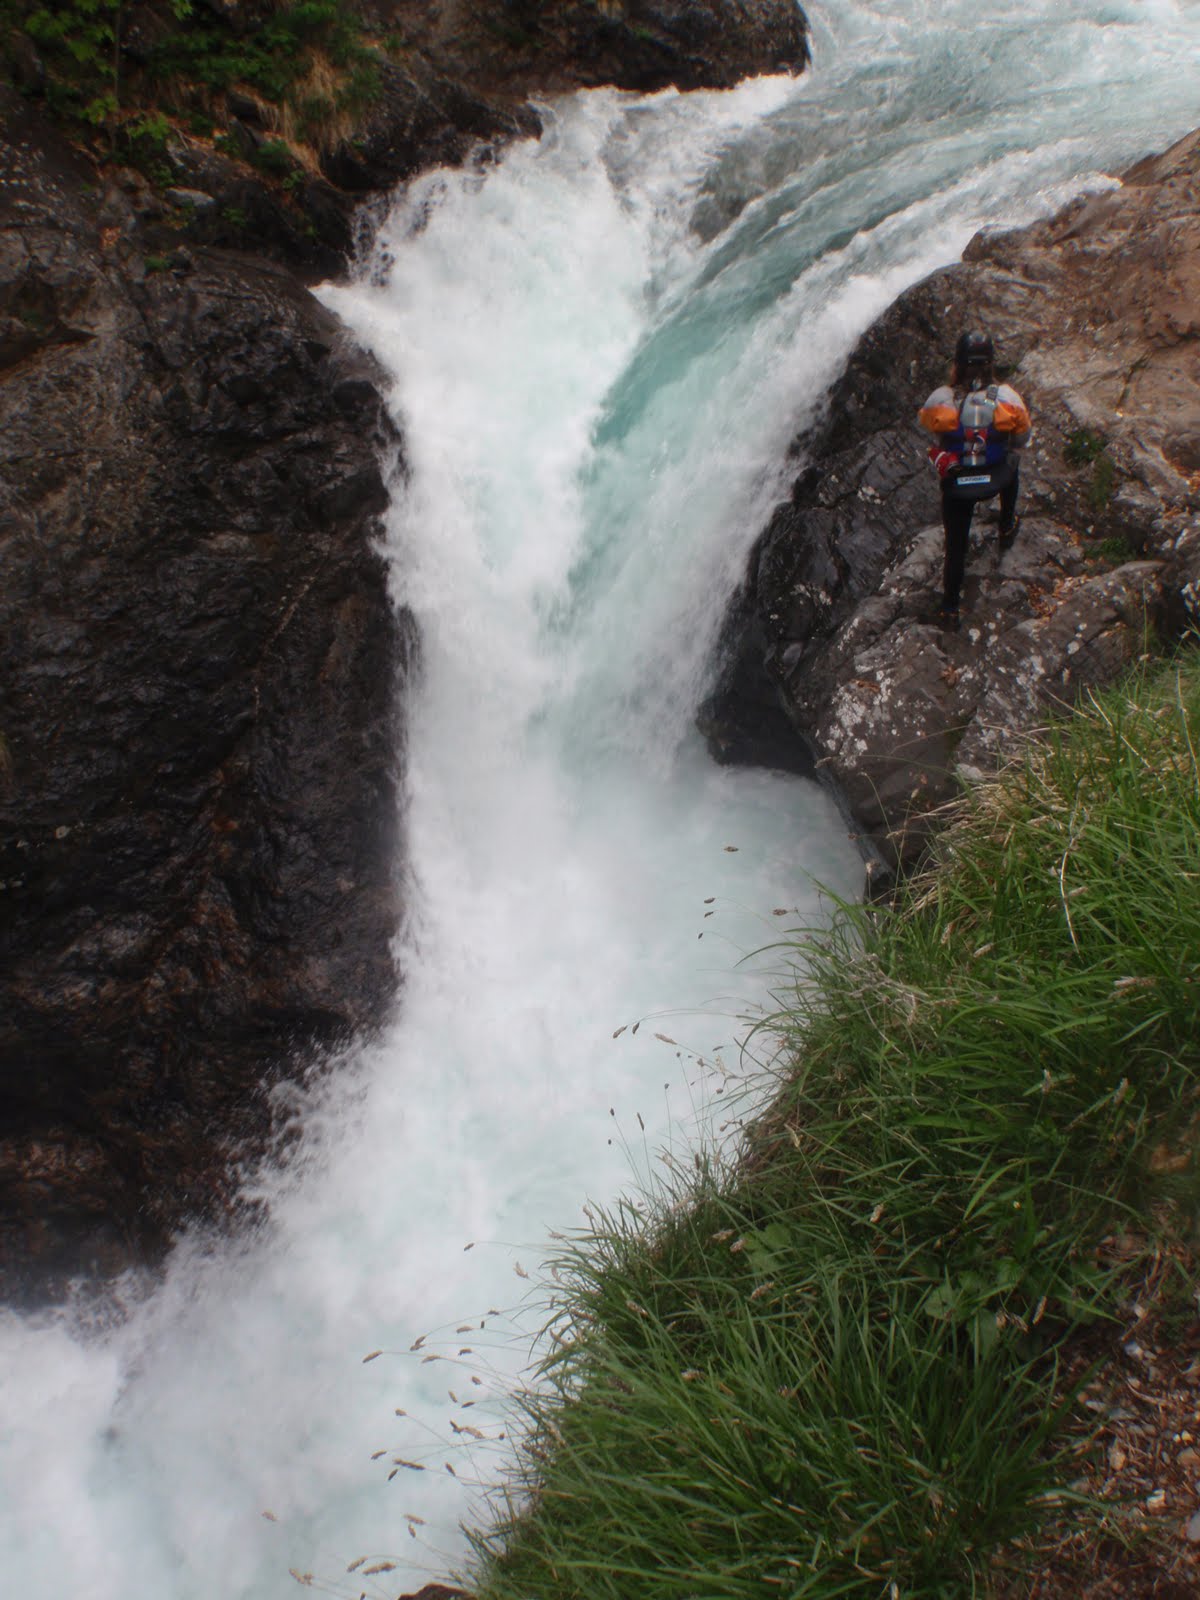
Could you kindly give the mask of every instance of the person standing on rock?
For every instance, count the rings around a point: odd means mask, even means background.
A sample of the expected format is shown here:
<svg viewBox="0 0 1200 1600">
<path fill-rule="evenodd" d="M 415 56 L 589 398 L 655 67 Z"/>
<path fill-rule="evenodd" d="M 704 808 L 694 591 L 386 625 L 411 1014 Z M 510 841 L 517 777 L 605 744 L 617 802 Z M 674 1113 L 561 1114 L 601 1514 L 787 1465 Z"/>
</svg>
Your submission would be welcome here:
<svg viewBox="0 0 1200 1600">
<path fill-rule="evenodd" d="M 1030 416 L 1024 401 L 1011 386 L 994 381 L 994 344 L 987 333 L 967 332 L 958 341 L 950 384 L 935 389 L 918 415 L 920 425 L 936 436 L 928 455 L 940 477 L 945 549 L 942 602 L 936 619 L 946 627 L 957 628 L 971 522 L 976 503 L 999 496 L 999 545 L 1003 551 L 1011 546 L 1020 522 L 1015 510 L 1019 487 L 1018 452 L 1030 438 Z"/>
</svg>

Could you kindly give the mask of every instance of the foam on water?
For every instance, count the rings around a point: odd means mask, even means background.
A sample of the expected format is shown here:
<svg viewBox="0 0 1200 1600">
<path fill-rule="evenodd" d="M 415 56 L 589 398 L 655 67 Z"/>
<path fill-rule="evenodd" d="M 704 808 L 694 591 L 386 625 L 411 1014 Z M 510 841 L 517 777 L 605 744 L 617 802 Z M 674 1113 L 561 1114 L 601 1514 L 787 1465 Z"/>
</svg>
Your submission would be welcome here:
<svg viewBox="0 0 1200 1600">
<path fill-rule="evenodd" d="M 408 464 L 387 522 L 394 591 L 421 624 L 423 670 L 407 704 L 410 913 L 399 954 L 407 979 L 396 1025 L 378 1046 L 354 1052 L 294 1111 L 304 1135 L 290 1163 L 247 1180 L 270 1204 L 270 1222 L 230 1246 L 183 1239 L 160 1282 L 125 1285 L 126 1314 L 97 1327 L 86 1298 L 51 1317 L 0 1320 L 0 1572 L 23 1599 L 268 1600 L 295 1592 L 289 1567 L 347 1595 L 371 1582 L 344 1570 L 360 1554 L 397 1563 L 383 1581 L 393 1593 L 462 1555 L 455 1523 L 506 1457 L 501 1392 L 527 1361 L 537 1319 L 519 1312 L 550 1228 L 573 1227 L 588 1196 L 609 1199 L 636 1174 L 722 1130 L 739 1018 L 766 996 L 764 962 L 740 958 L 821 909 L 811 877 L 853 893 L 859 864 L 832 807 L 813 786 L 775 774 L 715 770 L 690 730 L 725 600 L 781 486 L 786 443 L 817 406 L 855 338 L 904 286 L 955 256 L 978 225 L 1028 218 L 1199 121 L 1200 5 L 1181 1 L 974 3 L 810 4 L 817 68 L 801 81 L 765 80 L 726 95 L 581 96 L 548 107 L 548 135 L 484 169 L 424 176 L 396 199 L 355 282 L 324 293 L 387 370 Z"/>
</svg>

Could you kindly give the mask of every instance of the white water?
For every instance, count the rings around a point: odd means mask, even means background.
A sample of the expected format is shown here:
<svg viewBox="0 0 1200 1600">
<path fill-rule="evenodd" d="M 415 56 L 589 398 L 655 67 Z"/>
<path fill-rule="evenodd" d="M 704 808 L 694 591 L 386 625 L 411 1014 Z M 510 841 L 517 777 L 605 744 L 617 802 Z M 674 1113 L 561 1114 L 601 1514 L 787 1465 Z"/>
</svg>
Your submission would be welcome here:
<svg viewBox="0 0 1200 1600">
<path fill-rule="evenodd" d="M 462 1555 L 455 1521 L 471 1509 L 468 1480 L 497 1471 L 505 1448 L 453 1433 L 450 1422 L 498 1434 L 497 1389 L 524 1364 L 534 1323 L 510 1319 L 551 1227 L 575 1226 L 586 1197 L 609 1198 L 666 1143 L 685 1158 L 689 1138 L 720 1122 L 723 1082 L 693 1057 L 735 1059 L 736 1016 L 762 997 L 765 978 L 737 958 L 775 935 L 775 907 L 816 909 L 807 874 L 853 892 L 859 866 L 829 805 L 809 784 L 711 768 L 688 727 L 723 602 L 778 487 L 782 452 L 863 327 L 908 283 L 955 256 L 977 225 L 1027 217 L 1200 122 L 1200 5 L 1192 2 L 813 4 L 817 68 L 800 82 L 762 81 L 729 95 L 581 98 L 553 107 L 548 136 L 480 174 L 437 174 L 413 186 L 381 230 L 367 281 L 326 295 L 391 373 L 412 471 L 389 520 L 396 593 L 417 612 L 425 643 L 423 680 L 408 709 L 412 921 L 401 955 L 409 979 L 396 1028 L 379 1048 L 353 1056 L 300 1115 L 306 1134 L 299 1160 L 258 1180 L 273 1221 L 234 1249 L 184 1242 L 159 1288 L 131 1295 L 123 1324 L 88 1333 L 84 1311 L 0 1323 L 0 1567 L 4 1592 L 29 1600 L 268 1600 L 295 1592 L 290 1566 L 337 1593 L 393 1594 Z M 363 1554 L 398 1563 L 386 1577 L 344 1573 Z"/>
</svg>

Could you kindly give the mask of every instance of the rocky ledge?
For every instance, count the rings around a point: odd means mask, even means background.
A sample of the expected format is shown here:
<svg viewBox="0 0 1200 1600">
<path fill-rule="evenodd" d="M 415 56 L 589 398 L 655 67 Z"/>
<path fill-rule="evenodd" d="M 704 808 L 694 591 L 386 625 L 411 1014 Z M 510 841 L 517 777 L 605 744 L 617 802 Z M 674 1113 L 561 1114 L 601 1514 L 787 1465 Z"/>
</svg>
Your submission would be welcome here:
<svg viewBox="0 0 1200 1600">
<path fill-rule="evenodd" d="M 343 268 L 355 205 L 379 186 L 539 126 L 525 96 L 600 81 L 637 89 L 729 83 L 747 72 L 801 67 L 806 57 L 803 17 L 791 0 L 615 0 L 550 7 L 526 0 L 411 5 L 361 0 L 367 26 L 402 32 L 367 118 L 281 184 L 258 167 L 270 111 L 250 93 L 229 93 L 223 148 L 175 125 L 163 148 L 170 181 L 116 168 L 64 139 L 42 103 L 46 72 L 27 36 L 9 32 L 11 89 L 0 82 L 0 1118 L 0 1300 L 45 1294 L 72 1273 L 107 1273 L 155 1257 L 184 1217 L 225 1219 L 234 1203 L 236 1163 L 272 1135 L 272 1086 L 385 1020 L 399 981 L 389 948 L 398 923 L 400 684 L 414 648 L 410 623 L 392 607 L 378 545 L 388 470 L 402 471 L 404 451 L 381 406 L 374 373 L 303 284 Z M 131 60 L 170 19 L 152 0 L 130 0 L 122 40 Z M 235 30 L 250 31 L 273 9 L 269 0 L 206 0 Z"/>
<path fill-rule="evenodd" d="M 717 759 L 816 769 L 835 782 L 880 869 L 917 857 L 925 846 L 937 810 L 973 776 L 996 768 L 1020 738 L 1093 686 L 1109 682 L 1156 641 L 1177 636 L 1195 614 L 1200 552 L 1200 133 L 1126 172 L 1120 186 L 1076 201 L 1055 217 L 1024 229 L 976 236 L 959 265 L 933 275 L 903 296 L 860 340 L 820 422 L 793 445 L 802 470 L 753 551 L 745 584 L 726 619 L 719 681 L 700 721 Z M 960 632 L 947 632 L 923 620 L 940 597 L 942 542 L 937 492 L 915 413 L 945 372 L 959 332 L 982 325 L 993 331 L 1003 376 L 1022 392 L 1034 415 L 1034 438 L 1022 461 L 1021 528 L 1012 549 L 999 548 L 994 504 L 975 514 Z"/>
</svg>

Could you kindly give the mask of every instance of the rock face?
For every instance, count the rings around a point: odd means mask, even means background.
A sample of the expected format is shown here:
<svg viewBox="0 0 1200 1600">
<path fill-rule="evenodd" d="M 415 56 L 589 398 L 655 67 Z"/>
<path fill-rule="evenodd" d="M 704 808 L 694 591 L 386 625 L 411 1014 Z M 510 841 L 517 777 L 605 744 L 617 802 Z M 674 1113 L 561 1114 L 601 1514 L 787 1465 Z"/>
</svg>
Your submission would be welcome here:
<svg viewBox="0 0 1200 1600">
<path fill-rule="evenodd" d="M 297 1049 L 324 1047 L 378 1020 L 394 990 L 395 696 L 404 643 L 373 542 L 386 496 L 379 462 L 389 436 L 370 368 L 345 348 L 337 324 L 282 267 L 214 251 L 179 255 L 168 270 L 150 271 L 122 194 L 89 195 L 93 172 L 8 104 L 10 139 L 0 177 L 0 680 L 4 770 L 0 787 L 0 1215 L 0 1259 L 33 1272 L 117 1263 L 159 1240 L 181 1213 L 213 1214 L 222 1204 L 221 1154 L 234 1136 L 262 1130 L 269 1074 Z"/>
<path fill-rule="evenodd" d="M 581 88 L 609 86 L 646 93 L 664 89 L 729 88 L 750 74 L 801 71 L 809 59 L 806 19 L 795 0 L 746 0 L 733 7 L 728 0 L 580 0 L 552 5 L 546 0 L 429 0 L 417 5 L 389 0 L 364 0 L 359 9 L 378 35 L 398 42 L 383 73 L 379 100 L 352 134 L 322 153 L 321 173 L 339 191 L 356 193 L 388 186 L 431 164 L 457 164 L 480 144 L 539 133 L 542 121 L 527 100 Z"/>
<path fill-rule="evenodd" d="M 1146 648 L 1147 634 L 1174 634 L 1194 611 L 1200 554 L 1200 133 L 1127 173 L 1121 188 L 1077 201 L 1049 222 L 973 240 L 960 265 L 937 274 L 904 295 L 859 343 L 820 423 L 794 446 L 805 467 L 753 551 L 746 582 L 726 621 L 720 681 L 700 720 L 717 758 L 796 766 L 806 757 L 830 775 L 888 866 L 920 853 L 935 813 L 966 777 L 995 768 L 1022 734 L 1093 685 L 1107 683 Z M 1002 370 L 1034 412 L 1034 438 L 1021 467 L 1023 524 L 1011 550 L 998 548 L 995 504 L 976 510 L 960 633 L 948 633 L 921 620 L 940 597 L 942 543 L 937 490 L 915 413 L 946 370 L 959 332 L 980 325 L 993 331 Z"/>
<path fill-rule="evenodd" d="M 805 16 L 794 0 L 745 0 L 734 7 L 725 0 L 574 0 L 553 4 L 545 0 L 429 0 L 417 6 L 392 0 L 367 0 L 361 10 L 381 35 L 402 38 L 401 50 L 385 74 L 380 103 L 353 136 L 326 153 L 323 173 L 340 187 L 353 190 L 390 184 L 435 160 L 458 162 L 475 142 L 538 132 L 542 124 L 526 98 L 607 85 L 635 91 L 730 87 L 751 74 L 801 71 L 809 59 Z"/>
<path fill-rule="evenodd" d="M 359 9 L 380 35 L 401 38 L 401 57 L 410 51 L 442 78 L 470 85 L 476 94 L 499 103 L 605 84 L 646 93 L 672 86 L 682 89 L 731 87 L 748 75 L 801 70 L 808 61 L 807 23 L 801 6 L 784 0 L 632 0 L 422 0 L 364 0 Z"/>
</svg>

